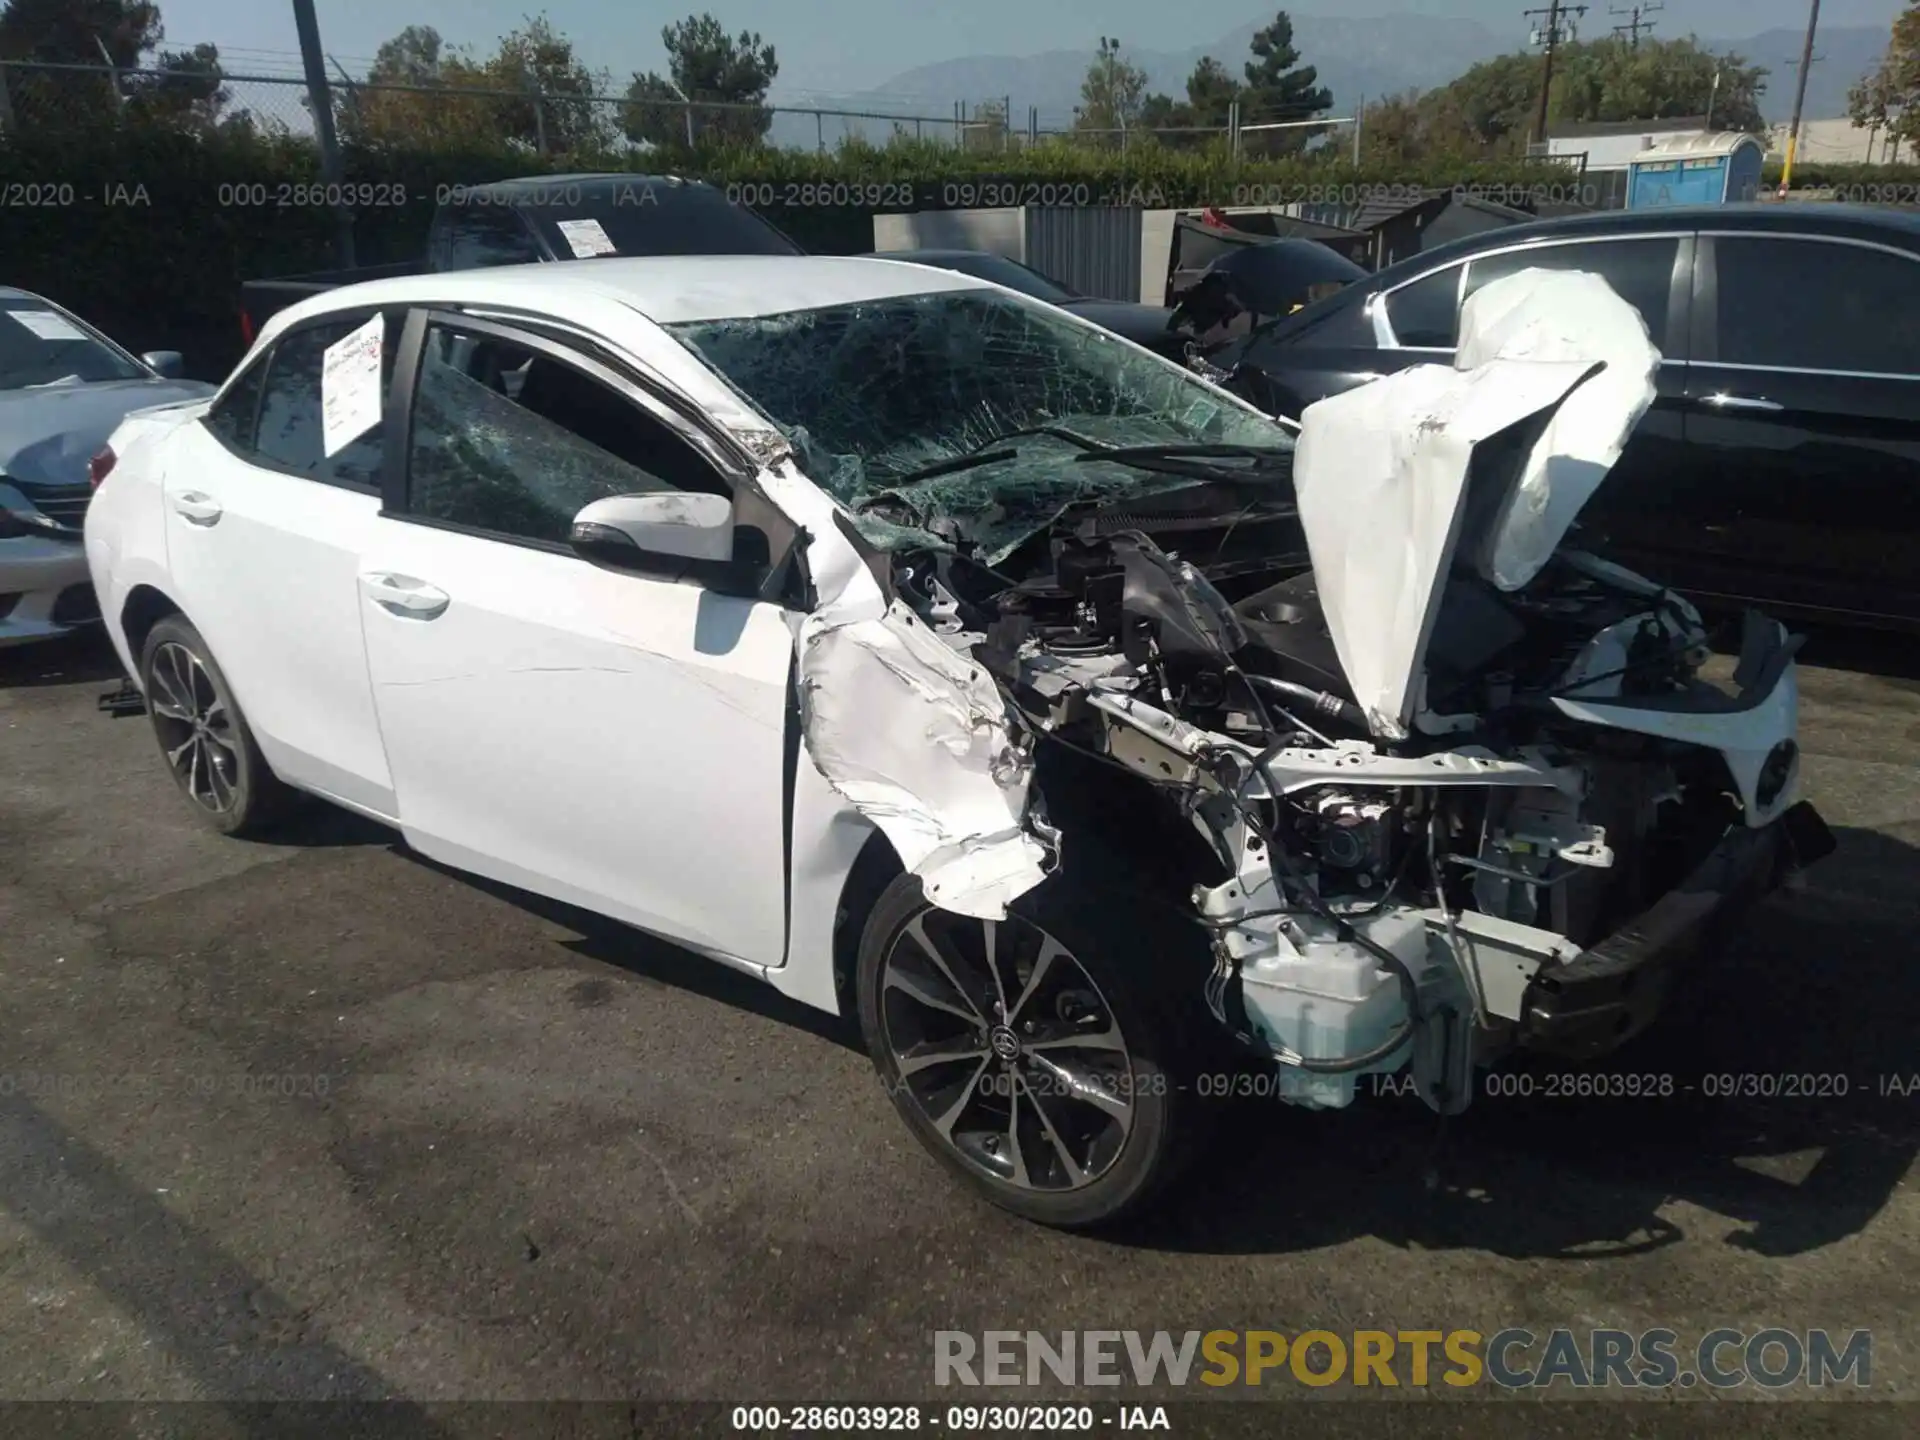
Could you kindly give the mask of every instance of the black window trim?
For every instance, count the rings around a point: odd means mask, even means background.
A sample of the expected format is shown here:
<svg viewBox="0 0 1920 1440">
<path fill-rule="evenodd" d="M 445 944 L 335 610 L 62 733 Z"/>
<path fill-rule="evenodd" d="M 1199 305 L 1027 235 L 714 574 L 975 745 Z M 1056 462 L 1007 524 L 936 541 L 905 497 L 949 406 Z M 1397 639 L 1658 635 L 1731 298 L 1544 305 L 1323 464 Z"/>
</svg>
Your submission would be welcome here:
<svg viewBox="0 0 1920 1440">
<path fill-rule="evenodd" d="M 263 366 L 262 384 L 255 402 L 252 430 L 255 448 L 247 453 L 236 450 L 205 423 L 214 409 L 251 365 L 235 372 L 209 405 L 207 414 L 200 417 L 201 424 L 228 453 L 255 468 L 339 490 L 381 498 L 391 453 L 391 438 L 383 431 L 387 415 L 391 410 L 391 392 L 383 414 L 382 482 L 366 483 L 288 466 L 263 457 L 258 450 L 258 427 L 266 393 L 266 380 L 270 378 L 272 362 L 287 339 L 312 329 L 348 322 L 350 329 L 359 327 L 379 313 L 391 317 L 404 311 L 403 305 L 363 305 L 324 312 L 289 325 L 267 344 L 255 365 Z M 390 330 L 385 343 L 393 343 Z"/>
<path fill-rule="evenodd" d="M 588 332 L 532 314 L 523 315 L 489 306 L 470 309 L 425 305 L 411 308 L 403 325 L 401 345 L 383 419 L 385 438 L 381 517 L 494 542 L 579 558 L 570 545 L 412 513 L 408 504 L 413 402 L 428 330 L 436 324 L 509 342 L 576 368 L 641 409 L 694 449 L 729 491 L 737 510 L 745 493 L 781 521 L 786 534 L 768 539 L 773 559 L 761 599 L 791 610 L 811 609 L 811 586 L 803 571 L 804 532 L 763 495 L 754 479 L 758 469 L 745 449 L 704 420 L 695 424 L 692 403 L 633 371 L 637 369 Z"/>
<path fill-rule="evenodd" d="M 259 370 L 262 382 L 254 397 L 247 433 L 257 445 L 259 418 L 265 391 L 265 370 L 278 344 L 278 337 L 263 348 L 259 356 L 250 364 L 237 367 L 209 401 L 207 408 L 198 418 L 198 423 L 228 454 L 246 463 L 256 463 L 253 449 L 242 450 L 230 443 L 211 423 L 214 414 L 238 385 L 254 372 Z"/>
<path fill-rule="evenodd" d="M 1464 302 L 1468 268 L 1472 263 L 1530 249 L 1558 248 L 1571 245 L 1632 241 L 1672 240 L 1680 243 L 1674 269 L 1676 285 L 1683 268 L 1688 268 L 1690 243 L 1698 232 L 1684 229 L 1537 237 L 1476 252 L 1433 267 L 1370 296 L 1368 302 L 1379 348 L 1422 354 L 1452 354 L 1458 347 L 1402 346 L 1393 331 L 1386 307 L 1391 295 L 1452 268 L 1458 268 L 1455 302 L 1456 317 Z M 1670 340 L 1676 333 L 1675 319 L 1685 314 L 1685 307 L 1674 311 L 1670 305 L 1666 338 Z M 1683 363 L 1669 354 L 1669 346 L 1661 345 L 1664 363 Z"/>
<path fill-rule="evenodd" d="M 1700 233 L 1701 244 L 1696 263 L 1694 296 L 1696 309 L 1692 331 L 1695 362 L 1741 373 L 1764 374 L 1768 373 L 1911 383 L 1920 382 L 1920 373 L 1866 371 L 1722 361 L 1719 356 L 1718 241 L 1724 239 L 1780 241 L 1840 245 L 1879 251 L 1920 266 L 1920 254 L 1898 246 L 1859 237 L 1800 231 L 1745 229 L 1703 229 Z"/>
</svg>

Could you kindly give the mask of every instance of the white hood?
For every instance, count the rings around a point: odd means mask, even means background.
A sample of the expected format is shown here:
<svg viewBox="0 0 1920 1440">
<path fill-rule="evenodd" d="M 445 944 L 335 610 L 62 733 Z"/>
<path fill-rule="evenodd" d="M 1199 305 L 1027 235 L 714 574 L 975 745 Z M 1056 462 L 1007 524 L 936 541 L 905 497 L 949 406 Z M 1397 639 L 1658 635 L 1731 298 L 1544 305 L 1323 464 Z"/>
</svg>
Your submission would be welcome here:
<svg viewBox="0 0 1920 1440">
<path fill-rule="evenodd" d="M 1545 565 L 1653 402 L 1659 356 L 1638 313 L 1596 275 L 1530 269 L 1495 282 L 1466 301 L 1454 366 L 1415 366 L 1307 408 L 1293 468 L 1297 499 L 1325 618 L 1344 671 L 1377 734 L 1404 736 L 1419 701 L 1426 649 L 1441 597 L 1457 558 L 1506 591 L 1521 589 Z M 1520 464 L 1488 443 L 1526 426 Z M 1495 500 L 1469 525 L 1469 489 Z M 1503 458 L 1496 475 L 1476 463 L 1476 452 Z"/>
</svg>

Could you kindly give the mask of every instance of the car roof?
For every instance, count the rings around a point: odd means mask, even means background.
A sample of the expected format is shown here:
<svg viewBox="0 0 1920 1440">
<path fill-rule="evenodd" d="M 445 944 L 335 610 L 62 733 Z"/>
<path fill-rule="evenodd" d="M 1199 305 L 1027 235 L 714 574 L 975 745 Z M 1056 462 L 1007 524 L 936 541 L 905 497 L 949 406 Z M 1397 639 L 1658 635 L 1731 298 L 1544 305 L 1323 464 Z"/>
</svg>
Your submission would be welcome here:
<svg viewBox="0 0 1920 1440">
<path fill-rule="evenodd" d="M 19 288 L 0 286 L 0 299 L 19 299 L 44 300 L 43 296 Z"/>
<path fill-rule="evenodd" d="M 1858 238 L 1882 238 L 1920 249 L 1920 215 L 1870 206 L 1818 202 L 1772 203 L 1761 202 L 1606 211 L 1544 220 L 1487 230 L 1419 253 L 1377 272 L 1375 280 L 1389 282 L 1489 250 L 1539 239 L 1581 237 L 1596 238 L 1660 232 L 1707 229 L 1767 233 L 1828 234 Z"/>
<path fill-rule="evenodd" d="M 504 190 L 534 191 L 562 187 L 577 187 L 587 190 L 609 189 L 619 185 L 658 185 L 678 189 L 711 191 L 716 188 L 704 181 L 674 175 L 633 172 L 579 172 L 546 175 L 511 177 L 492 181 L 478 182 L 466 188 L 477 191 Z"/>
<path fill-rule="evenodd" d="M 538 312 L 555 299 L 620 304 L 661 325 L 754 317 L 911 295 L 963 290 L 992 290 L 997 287 L 962 273 L 867 257 L 737 256 L 610 257 L 558 263 L 516 265 L 375 280 L 325 291 L 277 314 L 262 338 L 294 323 L 342 309 L 409 305 L 494 306 Z"/>
</svg>

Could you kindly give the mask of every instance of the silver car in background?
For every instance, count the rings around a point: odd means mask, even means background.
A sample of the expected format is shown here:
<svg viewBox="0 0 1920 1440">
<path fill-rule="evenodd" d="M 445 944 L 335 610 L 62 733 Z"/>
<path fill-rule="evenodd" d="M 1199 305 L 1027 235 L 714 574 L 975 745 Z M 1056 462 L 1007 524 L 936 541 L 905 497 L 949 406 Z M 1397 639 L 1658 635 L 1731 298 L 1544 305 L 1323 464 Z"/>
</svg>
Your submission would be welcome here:
<svg viewBox="0 0 1920 1440">
<path fill-rule="evenodd" d="M 136 357 L 60 306 L 30 292 L 0 287 L 0 647 L 54 637 L 99 618 L 82 545 L 83 518 L 98 476 L 90 469 L 113 429 L 131 412 L 200 399 L 212 394 L 214 386 L 178 378 L 182 357 L 174 351 Z"/>
</svg>

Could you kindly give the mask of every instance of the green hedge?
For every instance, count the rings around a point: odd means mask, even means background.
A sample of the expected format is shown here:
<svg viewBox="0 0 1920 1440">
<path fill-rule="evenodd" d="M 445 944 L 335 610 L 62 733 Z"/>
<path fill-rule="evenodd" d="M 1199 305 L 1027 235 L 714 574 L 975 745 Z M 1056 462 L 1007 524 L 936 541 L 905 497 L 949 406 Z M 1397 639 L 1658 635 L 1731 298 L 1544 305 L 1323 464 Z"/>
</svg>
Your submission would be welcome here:
<svg viewBox="0 0 1920 1440">
<path fill-rule="evenodd" d="M 310 142 L 238 132 L 206 138 L 157 130 L 105 129 L 0 139 L 0 282 L 45 292 L 139 349 L 181 348 L 195 373 L 218 376 L 238 357 L 240 281 L 334 267 L 336 226 Z M 418 258 L 441 187 L 529 173 L 640 167 L 694 175 L 734 188 L 805 247 L 827 254 L 870 249 L 873 212 L 1008 203 L 1192 205 L 1347 199 L 1466 184 L 1498 198 L 1565 198 L 1575 179 L 1559 168 L 1513 164 L 1360 170 L 1334 161 L 1235 162 L 1219 147 L 1187 153 L 1144 144 L 1124 152 L 1053 143 L 1027 151 L 970 153 L 937 144 L 908 142 L 883 148 L 853 144 L 828 154 L 750 150 L 730 153 L 535 157 L 490 144 L 464 151 L 349 148 L 346 173 L 357 194 L 354 229 L 359 264 Z M 1795 183 L 1915 185 L 1920 168 L 1842 170 L 1826 166 L 1800 168 Z"/>
</svg>

